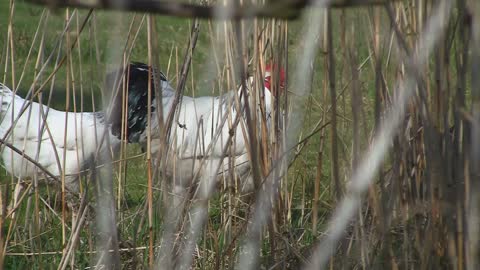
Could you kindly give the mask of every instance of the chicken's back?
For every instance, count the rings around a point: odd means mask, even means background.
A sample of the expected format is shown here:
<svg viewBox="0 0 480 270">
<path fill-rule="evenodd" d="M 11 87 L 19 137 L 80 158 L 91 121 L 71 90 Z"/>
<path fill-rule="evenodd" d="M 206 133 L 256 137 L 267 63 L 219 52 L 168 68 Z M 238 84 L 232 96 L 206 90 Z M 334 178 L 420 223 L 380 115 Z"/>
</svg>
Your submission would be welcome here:
<svg viewBox="0 0 480 270">
<path fill-rule="evenodd" d="M 4 145 L 0 148 L 3 164 L 7 171 L 19 178 L 32 178 L 40 171 L 37 166 L 23 156 L 27 156 L 35 161 L 52 174 L 56 176 L 62 176 L 62 168 L 65 168 L 66 181 L 71 182 L 70 189 L 78 189 L 76 179 L 85 166 L 92 161 L 99 145 L 101 154 L 108 154 L 110 149 L 107 145 L 107 140 L 113 150 L 118 148 L 120 141 L 112 135 L 105 124 L 103 113 L 79 113 L 59 111 L 35 102 L 30 102 L 16 95 L 4 85 L 0 94 L 2 101 L 0 124 L 0 137 L 12 147 L 8 147 Z M 108 140 L 103 136 L 109 136 Z M 26 106 L 27 102 L 31 104 Z"/>
</svg>

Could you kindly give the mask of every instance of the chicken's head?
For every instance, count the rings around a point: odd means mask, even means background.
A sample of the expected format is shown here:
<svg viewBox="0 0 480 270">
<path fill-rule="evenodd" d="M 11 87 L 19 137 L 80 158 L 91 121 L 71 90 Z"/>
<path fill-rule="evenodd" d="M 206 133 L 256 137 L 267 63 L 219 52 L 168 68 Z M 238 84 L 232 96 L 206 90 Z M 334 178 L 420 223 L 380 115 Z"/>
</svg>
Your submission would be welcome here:
<svg viewBox="0 0 480 270">
<path fill-rule="evenodd" d="M 285 88 L 286 74 L 284 69 L 275 64 L 268 64 L 265 69 L 265 79 L 264 83 L 265 87 L 266 88 L 271 92 L 273 96 L 277 96 L 277 92 L 278 93 L 282 94 Z"/>
</svg>

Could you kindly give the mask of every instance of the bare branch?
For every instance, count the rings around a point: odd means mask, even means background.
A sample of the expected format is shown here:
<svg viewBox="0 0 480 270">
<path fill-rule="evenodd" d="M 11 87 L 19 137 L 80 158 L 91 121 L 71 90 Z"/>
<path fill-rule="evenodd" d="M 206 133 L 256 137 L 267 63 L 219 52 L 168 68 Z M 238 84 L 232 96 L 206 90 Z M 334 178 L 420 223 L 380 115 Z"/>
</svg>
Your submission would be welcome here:
<svg viewBox="0 0 480 270">
<path fill-rule="evenodd" d="M 306 0 L 294 0 L 274 1 L 265 5 L 247 5 L 232 9 L 229 5 L 212 5 L 206 6 L 197 4 L 181 3 L 173 1 L 137 0 L 125 0 L 121 1 L 111 0 L 98 0 L 94 1 L 86 0 L 26 0 L 35 4 L 46 5 L 55 8 L 73 7 L 78 8 L 121 10 L 136 12 L 143 12 L 180 17 L 185 17 L 189 18 L 194 17 L 206 19 L 231 19 L 236 20 L 257 17 L 288 19 L 296 19 L 299 15 L 301 10 L 308 6 L 316 5 L 316 1 Z M 329 6 L 335 8 L 341 8 L 376 5 L 380 5 L 399 0 L 335 0 L 330 2 Z"/>
</svg>

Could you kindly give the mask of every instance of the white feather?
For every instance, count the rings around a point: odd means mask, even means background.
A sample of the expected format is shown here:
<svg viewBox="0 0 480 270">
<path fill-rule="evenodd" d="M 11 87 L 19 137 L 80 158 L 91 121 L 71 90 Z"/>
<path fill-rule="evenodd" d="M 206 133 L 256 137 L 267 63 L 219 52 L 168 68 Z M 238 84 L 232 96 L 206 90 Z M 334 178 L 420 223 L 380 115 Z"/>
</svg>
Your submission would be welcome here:
<svg viewBox="0 0 480 270">
<path fill-rule="evenodd" d="M 118 147 L 120 141 L 110 134 L 107 126 L 98 118 L 99 114 L 91 113 L 78 113 L 59 111 L 40 104 L 36 102 L 30 102 L 18 96 L 5 86 L 0 84 L 1 111 L 0 116 L 0 137 L 29 157 L 34 160 L 54 176 L 61 177 L 64 170 L 67 187 L 71 192 L 79 192 L 78 176 L 94 159 L 98 147 L 102 141 L 105 131 L 111 148 L 107 147 L 107 140 L 103 139 L 100 149 L 100 155 L 109 153 L 110 148 L 115 151 Z M 0 151 L 5 169 L 14 176 L 20 178 L 32 178 L 41 171 L 37 166 L 10 148 L 2 144 Z"/>
<path fill-rule="evenodd" d="M 234 173 L 244 180 L 242 184 L 245 191 L 250 190 L 254 187 L 250 177 L 246 177 L 250 171 L 250 164 L 247 146 L 246 129 L 242 130 L 242 124 L 245 120 L 243 114 L 239 116 L 240 121 L 234 130 L 230 128 L 238 114 L 235 104 L 235 93 L 232 91 L 217 97 L 208 96 L 195 98 L 183 95 L 181 107 L 178 113 L 178 123 L 172 123 L 172 129 L 169 141 L 170 149 L 166 167 L 168 175 L 175 178 L 177 183 L 185 187 L 192 185 L 191 180 L 198 171 L 199 180 L 203 174 L 202 159 L 209 161 L 224 159 L 219 172 L 229 172 L 230 162 L 235 162 Z M 152 123 L 152 140 L 151 149 L 153 156 L 157 156 L 162 132 L 159 132 L 157 119 L 153 118 Z M 172 106 L 174 94 L 167 95 L 163 94 L 164 122 Z M 265 99 L 267 119 L 270 119 L 272 97 L 269 90 L 265 88 Z M 231 147 L 225 154 L 225 146 L 232 130 L 234 134 Z M 173 92 L 173 88 L 169 87 L 163 87 L 163 92 L 168 91 Z M 240 104 L 241 111 L 245 108 L 243 98 Z M 251 88 L 252 79 L 250 78 L 246 87 Z M 238 91 L 239 98 L 241 93 L 241 87 Z M 146 134 L 143 139 L 146 143 Z M 218 132 L 220 135 L 215 139 Z M 257 96 L 257 101 L 261 100 Z"/>
</svg>

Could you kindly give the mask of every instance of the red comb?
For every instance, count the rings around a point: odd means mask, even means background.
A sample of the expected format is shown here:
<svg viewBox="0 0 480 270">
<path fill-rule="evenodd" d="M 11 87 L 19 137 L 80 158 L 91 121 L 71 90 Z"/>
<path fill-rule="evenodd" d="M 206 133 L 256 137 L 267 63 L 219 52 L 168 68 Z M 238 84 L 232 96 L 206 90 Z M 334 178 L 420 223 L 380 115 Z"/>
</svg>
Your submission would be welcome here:
<svg viewBox="0 0 480 270">
<path fill-rule="evenodd" d="M 285 71 L 284 69 L 280 67 L 280 70 L 278 70 L 278 65 L 274 64 L 267 64 L 265 68 L 265 87 L 270 90 L 271 90 L 271 78 L 274 72 L 280 76 L 280 86 L 282 89 L 285 85 L 286 76 Z"/>
</svg>

